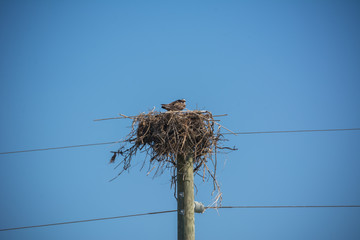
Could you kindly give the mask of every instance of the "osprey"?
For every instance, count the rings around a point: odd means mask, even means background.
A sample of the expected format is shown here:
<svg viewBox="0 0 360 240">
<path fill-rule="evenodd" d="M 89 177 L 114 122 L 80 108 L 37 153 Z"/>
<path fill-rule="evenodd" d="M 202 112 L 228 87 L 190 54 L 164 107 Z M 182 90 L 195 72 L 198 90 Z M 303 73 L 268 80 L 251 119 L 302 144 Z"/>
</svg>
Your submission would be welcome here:
<svg viewBox="0 0 360 240">
<path fill-rule="evenodd" d="M 177 100 L 168 104 L 161 104 L 163 109 L 170 111 L 179 111 L 183 110 L 186 106 L 186 104 L 184 103 L 186 103 L 185 99 L 179 99 L 181 100 Z"/>
</svg>

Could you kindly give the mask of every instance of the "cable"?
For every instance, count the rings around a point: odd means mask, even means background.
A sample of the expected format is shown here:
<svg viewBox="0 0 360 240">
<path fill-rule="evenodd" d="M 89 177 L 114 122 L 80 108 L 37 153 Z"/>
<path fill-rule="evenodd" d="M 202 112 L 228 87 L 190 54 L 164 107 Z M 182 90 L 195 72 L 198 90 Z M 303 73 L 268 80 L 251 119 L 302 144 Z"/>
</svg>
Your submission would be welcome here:
<svg viewBox="0 0 360 240">
<path fill-rule="evenodd" d="M 291 133 L 312 132 L 323 132 L 344 131 L 355 131 L 360 130 L 360 128 L 350 128 L 346 129 L 330 129 L 310 130 L 292 130 L 280 131 L 276 131 L 246 132 L 239 132 L 235 133 L 236 134 L 244 134 L 242 135 L 249 134 L 261 134 L 282 133 Z M 0 155 L 9 154 L 40 151 L 53 150 L 69 148 L 83 147 L 101 145 L 112 144 L 120 142 L 118 141 L 112 141 L 114 142 L 109 142 L 97 143 L 89 144 L 75 145 L 69 146 L 57 147 L 38 149 L 22 150 L 18 151 L 4 152 L 0 152 Z M 225 134 L 234 134 L 234 133 L 222 133 Z"/>
<path fill-rule="evenodd" d="M 0 230 L 1 231 L 19 230 L 22 229 L 31 228 L 42 227 L 60 225 L 69 224 L 86 222 L 97 221 L 108 220 L 121 218 L 134 217 L 148 215 L 153 215 L 157 214 L 168 213 L 178 211 L 176 210 L 168 210 L 170 211 L 166 211 L 154 212 L 144 213 L 128 215 L 111 217 L 101 218 L 90 219 L 74 221 L 63 222 L 46 224 L 29 226 L 17 227 L 13 228 L 1 229 Z"/>
<path fill-rule="evenodd" d="M 355 131 L 360 130 L 360 128 L 350 128 L 346 129 L 329 129 L 311 130 L 294 130 L 276 131 L 269 131 L 251 132 L 236 132 L 235 134 L 260 134 L 277 133 L 295 133 L 312 132 L 323 132 L 340 131 Z M 233 134 L 235 133 L 222 133 L 225 134 Z"/>
<path fill-rule="evenodd" d="M 113 144 L 119 142 L 117 141 L 112 141 L 114 142 L 110 142 L 96 143 L 90 144 L 74 145 L 70 146 L 54 147 L 50 148 L 36 149 L 24 150 L 8 152 L 1 152 L 0 154 L 9 154 L 20 153 L 29 152 L 40 151 L 53 150 L 60 149 L 71 148 L 82 147 L 93 146 L 100 145 Z"/>
<path fill-rule="evenodd" d="M 59 225 L 78 223 L 88 222 L 95 221 L 108 220 L 121 218 L 134 217 L 148 215 L 162 214 L 163 213 L 177 212 L 177 210 L 167 210 L 169 211 L 165 211 L 153 212 L 136 214 L 119 216 L 111 217 L 99 218 L 73 221 L 54 223 L 38 225 L 28 226 L 18 227 L 12 228 L 0 229 L 0 231 L 4 231 L 17 230 L 30 228 L 43 227 Z M 360 205 L 311 205 L 309 206 L 305 205 L 293 206 L 287 205 L 289 206 L 233 206 L 211 207 L 206 207 L 206 209 L 215 209 L 222 208 L 220 209 L 233 208 L 355 208 L 360 207 Z"/>
<path fill-rule="evenodd" d="M 326 206 L 316 205 L 310 206 L 304 205 L 292 206 L 288 205 L 290 206 L 230 206 L 212 207 L 204 207 L 210 209 L 224 208 L 222 209 L 237 208 L 347 208 L 360 207 L 360 205 L 324 205 Z"/>
</svg>

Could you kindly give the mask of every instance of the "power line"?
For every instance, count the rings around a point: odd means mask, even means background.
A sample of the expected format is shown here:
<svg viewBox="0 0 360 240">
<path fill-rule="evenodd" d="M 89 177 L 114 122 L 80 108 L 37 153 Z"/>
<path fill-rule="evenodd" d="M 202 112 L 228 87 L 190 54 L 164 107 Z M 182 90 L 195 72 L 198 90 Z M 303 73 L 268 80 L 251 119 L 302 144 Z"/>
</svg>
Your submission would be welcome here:
<svg viewBox="0 0 360 240">
<path fill-rule="evenodd" d="M 0 154 L 9 154 L 20 153 L 29 152 L 42 151 L 53 150 L 62 149 L 71 148 L 84 147 L 91 146 L 102 145 L 118 143 L 120 141 L 115 141 L 111 142 L 95 143 L 90 144 L 74 145 L 69 146 L 55 147 L 48 148 L 36 149 L 24 150 L 8 152 L 1 152 Z"/>
<path fill-rule="evenodd" d="M 177 210 L 166 210 L 168 211 L 163 211 L 144 213 L 128 215 L 101 218 L 89 219 L 84 220 L 70 221 L 65 222 L 53 223 L 39 225 L 27 226 L 11 228 L 0 229 L 0 231 L 4 231 L 17 230 L 31 228 L 43 227 L 61 225 L 79 223 L 95 221 L 109 220 L 123 218 L 142 216 L 160 214 L 173 212 L 177 212 Z M 360 205 L 296 205 L 298 206 L 292 205 L 287 205 L 285 206 L 232 206 L 210 207 L 205 207 L 208 209 L 219 209 L 217 208 L 224 209 L 247 208 L 359 208 L 360 206 Z"/>
<path fill-rule="evenodd" d="M 350 128 L 346 129 L 326 129 L 308 130 L 294 130 L 276 131 L 266 131 L 248 132 L 236 132 L 235 134 L 265 134 L 282 133 L 298 133 L 315 132 L 325 132 L 342 131 L 355 131 L 360 130 L 360 128 Z M 225 134 L 233 134 L 235 133 L 222 133 Z"/>
<path fill-rule="evenodd" d="M 225 209 L 238 208 L 349 208 L 360 207 L 360 205 L 322 205 L 324 206 L 318 205 L 296 205 L 298 206 L 293 205 L 283 206 L 278 206 L 274 205 L 276 206 L 230 206 L 212 207 L 206 207 L 204 208 L 212 209 L 221 208 Z"/>
<path fill-rule="evenodd" d="M 152 215 L 166 213 L 175 212 L 178 210 L 168 210 L 170 211 L 165 211 L 153 212 L 136 214 L 119 216 L 111 217 L 100 218 L 81 220 L 73 221 L 54 223 L 46 224 L 29 226 L 17 227 L 14 228 L 0 229 L 0 231 L 4 231 L 17 230 L 29 228 L 45 227 L 50 226 L 61 225 L 70 224 L 87 222 L 96 221 L 108 220 L 122 218 L 134 217 L 148 215 Z"/>
<path fill-rule="evenodd" d="M 268 134 L 289 133 L 297 133 L 318 132 L 324 132 L 345 131 L 356 131 L 360 130 L 360 128 L 349 128 L 345 129 L 323 129 L 303 130 L 295 130 L 275 131 L 264 131 L 244 132 L 237 132 L 234 134 L 244 135 L 251 134 Z M 95 143 L 89 144 L 75 145 L 59 147 L 55 147 L 38 149 L 23 150 L 7 152 L 0 152 L 0 155 L 9 154 L 22 153 L 29 152 L 42 151 L 53 150 L 70 148 L 85 147 L 90 146 L 103 145 L 112 144 L 120 142 L 121 141 L 113 141 L 111 142 Z M 233 134 L 235 133 L 222 133 L 225 134 Z"/>
</svg>

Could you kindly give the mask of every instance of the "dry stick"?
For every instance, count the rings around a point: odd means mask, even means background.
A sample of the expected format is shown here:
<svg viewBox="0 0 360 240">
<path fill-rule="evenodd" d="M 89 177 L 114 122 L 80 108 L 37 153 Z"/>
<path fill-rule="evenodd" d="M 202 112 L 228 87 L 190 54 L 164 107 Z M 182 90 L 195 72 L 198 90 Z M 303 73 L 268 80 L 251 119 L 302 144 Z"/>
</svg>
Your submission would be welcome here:
<svg viewBox="0 0 360 240">
<path fill-rule="evenodd" d="M 221 194 L 222 196 L 222 194 L 220 190 L 220 187 L 216 179 L 215 178 L 215 177 L 211 171 L 208 167 L 207 164 L 203 163 L 205 164 L 203 164 L 204 166 L 207 170 L 213 180 L 214 191 L 213 189 L 212 193 L 213 195 L 215 191 L 218 191 L 218 193 L 215 198 L 215 200 L 213 204 L 211 204 L 211 206 L 218 202 L 220 199 L 220 204 L 222 199 Z"/>
<path fill-rule="evenodd" d="M 154 165 L 152 169 L 147 172 L 149 173 L 145 174 L 148 176 L 156 166 Z"/>
<path fill-rule="evenodd" d="M 128 118 L 133 119 L 137 116 L 127 116 L 122 114 L 118 114 L 122 117 L 114 117 L 108 118 L 96 119 L 92 121 L 101 121 L 108 120 L 119 119 L 123 119 Z"/>
<path fill-rule="evenodd" d="M 135 116 L 127 116 L 123 114 L 118 113 L 120 114 L 119 115 L 125 118 L 135 119 L 137 117 Z"/>
<path fill-rule="evenodd" d="M 109 180 L 109 182 L 111 182 L 117 178 L 122 174 L 123 171 L 124 173 L 124 169 L 123 169 L 119 172 L 121 173 L 116 174 L 118 175 Z"/>
<path fill-rule="evenodd" d="M 101 121 L 106 120 L 119 119 L 123 119 L 123 117 L 111 117 L 113 118 L 108 118 L 98 119 L 92 120 L 95 121 Z"/>
<path fill-rule="evenodd" d="M 112 117 L 110 118 L 96 119 L 92 121 L 102 121 L 106 120 L 121 119 L 129 118 L 132 119 L 136 118 L 138 116 L 127 116 L 119 113 L 119 115 L 122 117 Z M 190 110 L 186 111 L 173 111 L 163 112 L 166 113 L 183 112 L 194 112 Z M 228 114 L 222 114 L 218 115 L 213 115 L 213 117 L 217 117 L 228 116 Z M 204 113 L 209 111 L 203 110 L 199 111 L 198 112 Z M 151 112 L 154 112 L 155 108 L 155 106 L 152 111 L 151 109 Z"/>
<path fill-rule="evenodd" d="M 235 135 L 236 135 L 238 134 L 234 132 L 229 129 L 214 121 L 214 123 L 225 129 L 231 133 Z"/>
</svg>

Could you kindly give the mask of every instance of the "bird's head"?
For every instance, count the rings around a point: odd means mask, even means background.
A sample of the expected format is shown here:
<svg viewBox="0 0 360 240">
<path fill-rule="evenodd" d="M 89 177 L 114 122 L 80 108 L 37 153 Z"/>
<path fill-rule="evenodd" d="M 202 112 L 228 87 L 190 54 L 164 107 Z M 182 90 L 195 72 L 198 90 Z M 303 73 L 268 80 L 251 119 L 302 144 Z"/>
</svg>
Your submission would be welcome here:
<svg viewBox="0 0 360 240">
<path fill-rule="evenodd" d="M 176 101 L 184 103 L 187 101 L 184 99 L 181 99 Z"/>
</svg>

